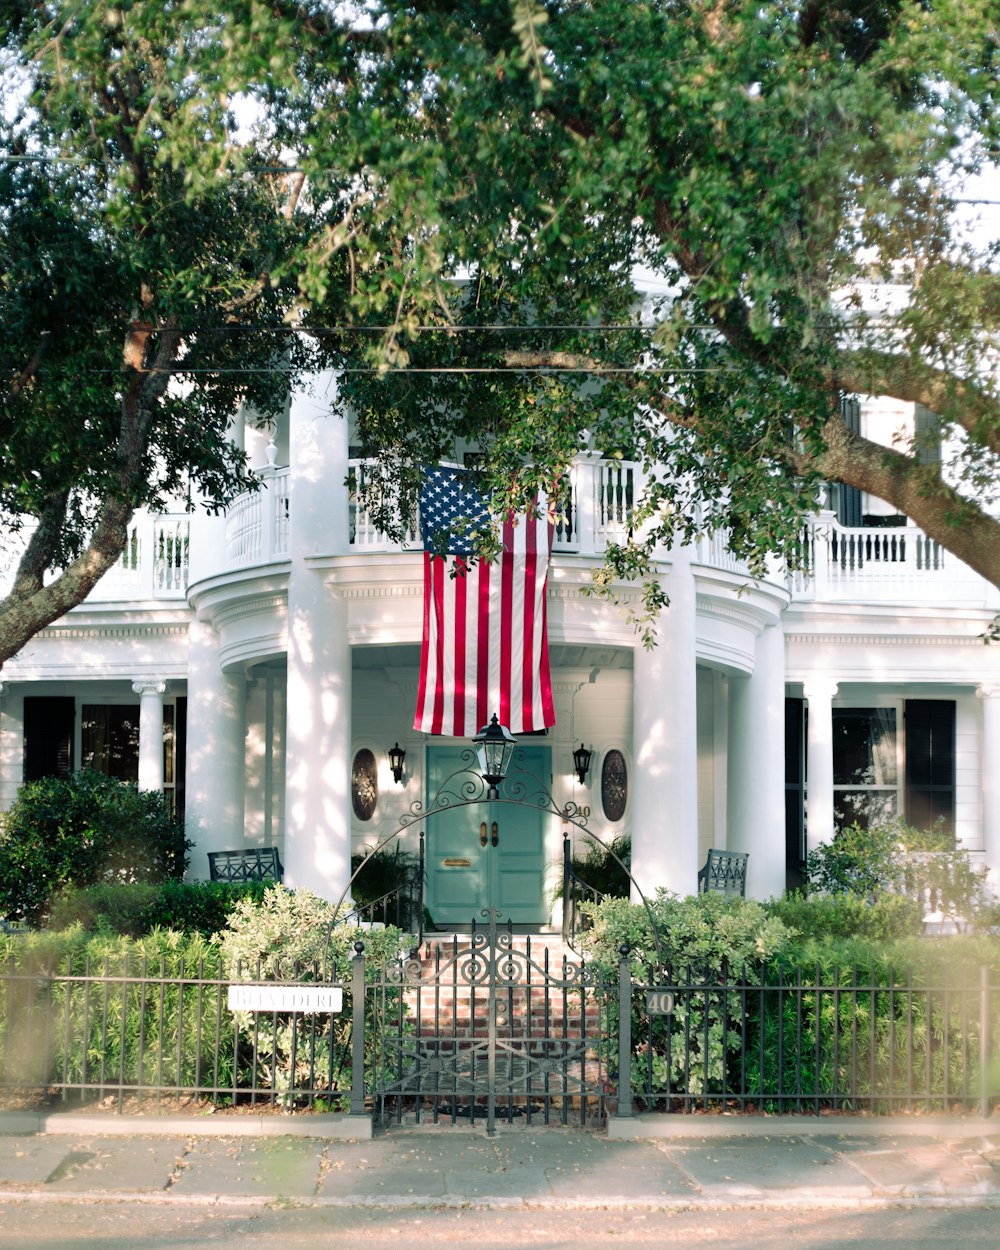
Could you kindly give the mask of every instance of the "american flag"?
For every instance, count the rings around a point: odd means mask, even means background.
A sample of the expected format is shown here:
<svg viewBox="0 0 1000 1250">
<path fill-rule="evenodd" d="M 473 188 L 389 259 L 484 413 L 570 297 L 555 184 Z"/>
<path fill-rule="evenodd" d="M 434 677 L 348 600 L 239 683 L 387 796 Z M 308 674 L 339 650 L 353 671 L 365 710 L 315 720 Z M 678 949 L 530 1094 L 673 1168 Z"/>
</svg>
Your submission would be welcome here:
<svg viewBox="0 0 1000 1250">
<path fill-rule="evenodd" d="M 425 470 L 420 499 L 420 517 L 424 546 L 424 602 L 421 668 L 414 728 L 430 734 L 469 737 L 478 732 L 494 715 L 514 733 L 543 729 L 555 723 L 547 647 L 545 590 L 552 531 L 544 499 L 539 501 L 538 516 L 518 516 L 502 523 L 502 553 L 494 562 L 471 561 L 476 535 L 491 523 L 487 507 L 468 471 L 444 465 Z"/>
</svg>

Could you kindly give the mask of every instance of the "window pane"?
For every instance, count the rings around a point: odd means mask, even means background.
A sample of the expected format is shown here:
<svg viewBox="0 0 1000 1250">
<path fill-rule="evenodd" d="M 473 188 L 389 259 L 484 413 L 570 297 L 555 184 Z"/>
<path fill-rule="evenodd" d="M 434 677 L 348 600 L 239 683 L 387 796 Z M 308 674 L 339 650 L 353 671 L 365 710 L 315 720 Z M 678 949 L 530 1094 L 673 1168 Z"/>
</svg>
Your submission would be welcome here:
<svg viewBox="0 0 1000 1250">
<path fill-rule="evenodd" d="M 139 708 L 131 706 L 84 705 L 82 712 L 82 756 L 83 766 L 119 780 L 134 781 L 138 780 Z"/>
<path fill-rule="evenodd" d="M 857 786 L 866 785 L 893 786 L 897 784 L 895 708 L 858 708 L 844 709 L 834 708 L 833 713 L 833 754 L 834 784 Z"/>
<path fill-rule="evenodd" d="M 897 814 L 897 792 L 893 790 L 842 790 L 834 793 L 834 823 L 837 830 L 857 823 L 862 829 L 891 822 Z"/>
</svg>

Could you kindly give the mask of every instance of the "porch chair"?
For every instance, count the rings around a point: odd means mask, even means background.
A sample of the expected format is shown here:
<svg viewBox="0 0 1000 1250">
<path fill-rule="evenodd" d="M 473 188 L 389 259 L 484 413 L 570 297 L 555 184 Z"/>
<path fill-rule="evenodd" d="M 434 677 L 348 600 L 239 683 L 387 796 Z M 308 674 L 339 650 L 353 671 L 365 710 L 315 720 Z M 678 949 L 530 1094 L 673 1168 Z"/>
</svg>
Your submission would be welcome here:
<svg viewBox="0 0 1000 1250">
<path fill-rule="evenodd" d="M 283 867 L 276 847 L 249 847 L 239 850 L 208 852 L 210 879 L 214 881 L 241 882 L 257 880 L 281 882 L 283 878 Z"/>
<path fill-rule="evenodd" d="M 748 853 L 732 852 L 713 848 L 709 850 L 705 864 L 698 872 L 698 893 L 719 892 L 730 897 L 745 897 L 745 888 Z"/>
</svg>

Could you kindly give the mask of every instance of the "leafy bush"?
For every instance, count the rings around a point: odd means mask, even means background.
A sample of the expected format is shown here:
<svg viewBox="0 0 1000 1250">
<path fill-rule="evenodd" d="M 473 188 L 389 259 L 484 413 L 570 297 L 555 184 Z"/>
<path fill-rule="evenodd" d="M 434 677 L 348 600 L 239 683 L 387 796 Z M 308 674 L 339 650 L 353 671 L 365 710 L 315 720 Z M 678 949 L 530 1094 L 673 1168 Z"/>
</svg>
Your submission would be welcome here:
<svg viewBox="0 0 1000 1250">
<path fill-rule="evenodd" d="M 583 855 L 575 853 L 571 860 L 571 867 L 576 878 L 586 886 L 604 896 L 627 898 L 630 892 L 631 838 L 626 835 L 617 835 L 604 846 L 592 840 Z"/>
<path fill-rule="evenodd" d="M 778 917 L 788 928 L 807 938 L 840 938 L 861 937 L 883 942 L 919 935 L 923 926 L 923 907 L 915 900 L 903 895 L 883 894 L 871 902 L 854 894 L 810 895 L 794 892 L 763 904 L 768 914 Z"/>
<path fill-rule="evenodd" d="M 980 1080 L 979 1058 L 982 1027 L 980 967 L 987 966 L 994 986 L 1000 969 L 1000 945 L 989 939 L 958 937 L 940 943 L 911 937 L 889 944 L 858 939 L 807 939 L 774 960 L 747 1020 L 746 1088 L 766 1110 L 796 1109 L 792 1095 L 800 1090 L 802 1105 L 892 1111 L 919 1103 L 950 1111 L 958 1098 L 977 1098 Z M 1000 1004 L 994 990 L 987 1030 L 994 1035 L 1000 1022 Z"/>
<path fill-rule="evenodd" d="M 892 885 L 896 874 L 896 862 L 900 849 L 899 831 L 895 825 L 864 827 L 856 823 L 838 830 L 831 842 L 822 844 L 807 854 L 806 873 L 812 889 L 833 895 L 848 894 L 872 898 Z"/>
<path fill-rule="evenodd" d="M 338 921 L 338 908 L 311 893 L 277 887 L 269 890 L 259 902 L 247 898 L 237 903 L 218 939 L 225 972 L 231 979 L 318 981 L 338 982 L 344 989 L 344 1010 L 339 1016 L 274 1014 L 236 1014 L 237 1023 L 244 1031 L 245 1044 L 254 1050 L 257 1081 L 278 1091 L 285 1106 L 291 1106 L 298 1096 L 296 1090 L 307 1068 L 327 1074 L 328 1088 L 323 1091 L 324 1102 L 331 1108 L 346 1109 L 350 1102 L 352 1017 L 351 984 L 356 943 L 364 941 L 367 980 L 381 978 L 410 946 L 410 938 L 393 927 L 363 931 Z M 400 1029 L 403 1006 L 400 991 L 393 989 L 369 998 L 365 1019 L 366 1070 L 370 1089 L 378 1051 L 377 1039 L 382 1028 Z"/>
<path fill-rule="evenodd" d="M 923 900 L 933 910 L 941 909 L 973 922 L 982 901 L 984 871 L 973 866 L 967 851 L 955 846 L 954 837 L 937 825 L 929 831 L 917 829 L 898 821 L 865 829 L 857 824 L 841 829 L 830 843 L 822 845 L 807 855 L 806 870 L 813 890 L 836 896 L 850 895 L 873 902 L 891 893 L 902 894 Z"/>
<path fill-rule="evenodd" d="M 89 771 L 83 771 L 66 778 L 47 778 L 22 785 L 10 810 L 0 818 L 0 915 L 38 925 L 46 914 L 52 896 L 64 885 L 88 886 L 102 881 L 162 881 L 183 876 L 189 846 L 165 796 Z"/>
<path fill-rule="evenodd" d="M 79 925 L 86 931 L 140 937 L 158 928 L 211 936 L 223 928 L 237 903 L 246 897 L 258 901 L 273 883 L 259 881 L 237 882 L 189 882 L 170 880 L 161 883 L 141 882 L 129 884 L 110 882 L 80 888 L 73 886 L 64 887 L 51 901 L 47 924 L 49 928 L 57 930 Z"/>
<path fill-rule="evenodd" d="M 614 897 L 585 907 L 593 926 L 580 937 L 581 946 L 611 984 L 617 978 L 621 947 L 628 946 L 633 974 L 650 987 L 680 979 L 707 986 L 730 974 L 746 976 L 750 983 L 756 983 L 762 963 L 787 947 L 793 936 L 780 918 L 768 914 L 760 902 L 710 893 L 681 899 L 660 891 L 649 909 Z M 729 1065 L 738 1063 L 742 1047 L 741 1004 L 737 997 L 706 992 L 680 995 L 671 1016 L 648 1017 L 638 998 L 633 996 L 632 1036 L 635 1041 L 631 1076 L 633 1088 L 645 1090 L 647 1098 L 665 1092 L 703 1093 L 708 1082 L 723 1082 Z M 606 1008 L 613 1026 L 610 1037 L 617 1033 L 618 1003 L 612 994 Z M 610 1072 L 616 1073 L 617 1053 L 612 1046 L 607 1057 Z"/>
<path fill-rule="evenodd" d="M 351 893 L 357 909 L 366 919 L 392 923 L 401 928 L 414 928 L 417 893 L 414 888 L 419 868 L 419 858 L 405 851 L 397 843 L 392 851 L 367 848 L 351 857 L 352 874 Z"/>
<path fill-rule="evenodd" d="M 781 919 L 769 915 L 763 904 L 751 899 L 734 898 L 715 892 L 680 898 L 661 890 L 650 902 L 651 917 L 644 906 L 614 897 L 586 907 L 594 923 L 580 940 L 589 957 L 607 971 L 617 973 L 620 946 L 629 944 L 634 972 L 643 978 L 658 975 L 657 956 L 664 965 L 679 966 L 693 965 L 718 973 L 725 963 L 731 967 L 760 963 L 788 946 L 793 936 Z M 656 925 L 658 942 L 653 936 L 651 920 Z"/>
<path fill-rule="evenodd" d="M 41 1090 L 54 1081 L 96 1091 L 119 1085 L 135 1088 L 158 1086 L 192 1090 L 236 1084 L 235 1049 L 217 1041 L 218 996 L 201 982 L 219 977 L 219 949 L 201 936 L 157 931 L 138 941 L 116 936 L 90 935 L 77 928 L 0 939 L 0 971 L 13 974 L 0 998 L 0 1083 Z M 163 978 L 152 985 L 146 978 Z"/>
</svg>

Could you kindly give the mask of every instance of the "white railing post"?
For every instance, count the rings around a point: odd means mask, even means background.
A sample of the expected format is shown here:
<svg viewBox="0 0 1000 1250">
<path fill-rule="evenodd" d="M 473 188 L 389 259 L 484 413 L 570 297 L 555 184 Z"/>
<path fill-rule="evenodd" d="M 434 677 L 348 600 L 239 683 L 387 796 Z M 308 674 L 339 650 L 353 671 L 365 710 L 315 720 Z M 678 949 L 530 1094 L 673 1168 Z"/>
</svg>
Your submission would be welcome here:
<svg viewBox="0 0 1000 1250">
<path fill-rule="evenodd" d="M 577 476 L 576 481 L 577 512 L 576 525 L 577 550 L 582 554 L 591 554 L 597 551 L 597 495 L 600 471 L 600 462 L 587 457 L 579 457 L 575 464 Z"/>
</svg>

